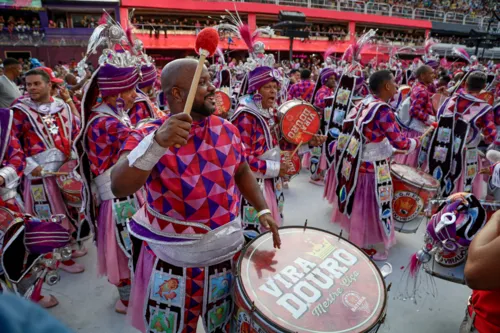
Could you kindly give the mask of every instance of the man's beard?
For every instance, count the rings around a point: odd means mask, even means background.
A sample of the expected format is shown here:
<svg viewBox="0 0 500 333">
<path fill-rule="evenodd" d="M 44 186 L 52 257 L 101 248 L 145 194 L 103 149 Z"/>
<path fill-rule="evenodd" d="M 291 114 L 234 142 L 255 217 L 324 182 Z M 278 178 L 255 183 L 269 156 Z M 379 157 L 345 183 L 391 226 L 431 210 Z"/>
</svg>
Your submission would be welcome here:
<svg viewBox="0 0 500 333">
<path fill-rule="evenodd" d="M 197 106 L 193 105 L 192 112 L 202 115 L 207 117 L 211 115 L 216 112 L 215 106 L 214 106 L 209 102 L 206 100 L 210 97 L 215 96 L 215 94 L 209 94 L 205 96 L 203 104 Z"/>
</svg>

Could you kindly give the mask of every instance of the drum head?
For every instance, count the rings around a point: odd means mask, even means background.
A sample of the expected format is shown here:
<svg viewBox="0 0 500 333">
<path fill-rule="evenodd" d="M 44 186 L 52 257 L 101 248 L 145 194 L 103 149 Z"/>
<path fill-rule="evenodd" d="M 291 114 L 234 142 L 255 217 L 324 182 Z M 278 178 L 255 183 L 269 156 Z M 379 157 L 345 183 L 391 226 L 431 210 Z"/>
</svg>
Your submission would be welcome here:
<svg viewBox="0 0 500 333">
<path fill-rule="evenodd" d="M 281 129 L 284 139 L 293 144 L 307 143 L 312 139 L 313 135 L 319 131 L 321 122 L 319 114 L 311 104 L 305 102 L 293 100 L 285 103 L 281 106 L 279 111 L 282 115 L 281 122 Z"/>
<path fill-rule="evenodd" d="M 218 115 L 226 114 L 230 111 L 232 103 L 231 104 L 231 99 L 229 95 L 222 91 L 216 91 L 215 96 L 216 111 L 215 114 Z"/>
<path fill-rule="evenodd" d="M 70 175 L 57 176 L 56 180 L 59 187 L 66 192 L 79 194 L 83 186 L 81 182 L 77 180 Z M 65 172 L 69 173 L 73 172 L 77 164 L 77 160 L 70 160 L 61 166 L 58 172 Z"/>
<path fill-rule="evenodd" d="M 439 189 L 440 185 L 439 181 L 430 175 L 418 169 L 408 166 L 400 164 L 391 164 L 391 173 L 398 178 L 411 184 L 415 186 L 420 187 L 427 190 L 434 190 Z"/>
<path fill-rule="evenodd" d="M 237 282 L 248 307 L 254 305 L 256 309 L 254 314 L 276 330 L 287 332 L 364 332 L 376 326 L 385 315 L 386 303 L 386 290 L 384 281 L 378 268 L 362 251 L 351 243 L 334 234 L 315 228 L 285 227 L 280 229 L 282 244 L 281 249 L 274 249 L 271 233 L 265 233 L 250 242 L 238 262 L 239 275 Z"/>
<path fill-rule="evenodd" d="M 291 158 L 291 154 L 294 152 L 288 151 L 281 151 L 281 163 L 286 163 L 288 166 L 288 170 L 287 175 L 291 176 L 295 175 L 299 173 L 301 169 L 301 160 L 298 154 L 294 154 Z"/>
</svg>

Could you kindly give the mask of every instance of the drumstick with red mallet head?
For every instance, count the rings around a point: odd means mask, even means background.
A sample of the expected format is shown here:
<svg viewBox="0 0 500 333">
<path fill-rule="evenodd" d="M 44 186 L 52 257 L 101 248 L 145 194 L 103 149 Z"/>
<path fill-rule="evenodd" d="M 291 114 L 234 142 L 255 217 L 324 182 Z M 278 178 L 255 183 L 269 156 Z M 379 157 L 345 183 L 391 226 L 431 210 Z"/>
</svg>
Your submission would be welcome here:
<svg viewBox="0 0 500 333">
<path fill-rule="evenodd" d="M 183 112 L 190 115 L 200 78 L 206 58 L 213 55 L 216 51 L 219 41 L 219 36 L 217 31 L 213 28 L 204 28 L 197 36 L 195 44 L 195 51 L 199 54 L 199 58 L 198 63 L 190 88 Z M 175 145 L 176 149 L 180 147 L 180 145 Z"/>
</svg>

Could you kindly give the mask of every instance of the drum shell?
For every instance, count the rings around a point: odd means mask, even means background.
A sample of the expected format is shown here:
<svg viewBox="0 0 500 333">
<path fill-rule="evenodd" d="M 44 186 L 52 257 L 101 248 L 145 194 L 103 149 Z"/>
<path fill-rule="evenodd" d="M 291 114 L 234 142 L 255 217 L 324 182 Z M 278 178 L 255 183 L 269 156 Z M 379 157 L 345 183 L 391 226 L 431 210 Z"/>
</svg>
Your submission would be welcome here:
<svg viewBox="0 0 500 333">
<path fill-rule="evenodd" d="M 436 186 L 432 186 L 423 184 L 419 185 L 411 180 L 407 179 L 404 175 L 398 174 L 395 170 L 391 168 L 391 173 L 393 184 L 393 216 L 395 220 L 402 223 L 411 221 L 419 216 L 423 210 L 427 208 L 429 201 L 437 195 L 439 188 L 439 184 L 436 179 Z M 423 173 L 423 172 L 413 168 L 407 167 L 407 168 L 412 169 L 416 172 Z"/>
<path fill-rule="evenodd" d="M 280 120 L 280 131 L 284 139 L 290 143 L 297 145 L 301 143 L 304 144 L 309 142 L 313 136 L 312 134 L 304 133 L 303 126 L 307 132 L 317 134 L 321 125 L 321 121 L 319 113 L 314 107 L 314 106 L 306 102 L 299 100 L 293 100 L 283 103 L 278 110 L 278 116 Z M 304 123 L 297 115 L 297 109 L 302 107 L 308 110 L 306 120 Z M 294 115 L 291 114 L 293 110 Z"/>
<path fill-rule="evenodd" d="M 292 248 L 283 248 L 275 253 L 281 257 L 269 259 L 278 261 L 285 259 L 284 265 L 297 255 L 302 258 L 313 253 L 302 253 L 304 243 L 312 244 L 314 255 L 321 260 L 330 260 L 328 256 L 335 257 L 335 252 L 339 249 L 346 248 L 358 257 L 359 261 L 353 267 L 359 271 L 359 277 L 369 278 L 364 282 L 358 280 L 358 285 L 344 284 L 345 280 L 340 278 L 337 282 L 333 284 L 333 289 L 324 284 L 320 299 L 308 305 L 308 309 L 303 316 L 295 317 L 300 319 L 299 327 L 293 325 L 298 321 L 288 317 L 289 313 L 280 310 L 281 305 L 273 301 L 269 302 L 269 296 L 259 292 L 255 287 L 264 280 L 259 277 L 257 282 L 254 278 L 256 273 L 249 271 L 249 262 L 254 264 L 259 260 L 253 261 L 259 251 L 268 252 L 268 245 L 260 246 L 271 238 L 268 233 L 263 234 L 251 241 L 243 251 L 238 260 L 235 288 L 235 332 L 249 332 L 243 330 L 237 319 L 243 313 L 254 323 L 254 332 L 294 332 L 303 331 L 326 332 L 377 332 L 385 318 L 387 306 L 387 294 L 384 280 L 378 268 L 361 250 L 351 243 L 337 235 L 315 228 L 285 227 L 280 229 L 283 237 L 288 232 L 300 237 L 301 241 L 293 243 Z M 339 323 L 336 331 L 331 329 L 328 320 L 332 318 L 331 313 L 345 313 L 346 318 Z M 363 319 L 353 314 L 357 310 L 349 308 L 355 304 L 364 305 L 365 299 L 372 309 L 365 308 L 367 315 Z M 318 237 L 298 234 L 302 231 L 312 230 L 318 233 L 326 234 L 319 252 L 317 247 L 321 242 Z M 287 287 L 278 280 L 274 282 L 280 286 L 282 295 L 287 295 L 292 292 L 292 286 Z M 337 297 L 337 303 L 334 298 L 332 303 L 325 305 L 333 297 L 331 291 L 344 288 Z M 305 280 L 313 281 L 306 276 L 312 277 L 311 273 L 319 277 L 314 268 L 313 273 L 304 272 L 304 276 L 298 284 Z M 266 272 L 269 278 L 283 272 L 279 267 L 274 267 L 273 273 Z M 352 294 L 367 296 L 354 299 L 350 298 Z M 378 281 L 375 290 L 371 285 L 374 281 Z M 330 246 L 324 244 L 331 244 L 335 250 L 326 250 Z M 299 246 L 298 254 L 292 251 Z M 270 311 L 277 313 L 270 317 Z M 325 266 L 318 264 L 318 269 Z M 263 305 L 266 310 L 259 309 Z M 275 322 L 270 318 L 278 318 Z M 282 258 L 278 253 L 284 253 Z M 283 262 L 276 265 L 281 267 Z M 376 306 L 375 299 L 379 300 Z M 273 295 L 279 298 L 281 295 Z M 319 288 L 319 284 L 314 285 Z M 361 302 L 356 303 L 356 299 Z"/>
<path fill-rule="evenodd" d="M 81 191 L 83 187 L 82 181 L 79 181 L 72 177 L 72 173 L 75 168 L 77 164 L 77 160 L 70 160 L 62 165 L 58 172 L 70 173 L 66 176 L 61 175 L 56 177 L 56 181 L 58 186 L 65 201 L 69 206 L 76 207 L 81 207 L 82 201 Z"/>
<path fill-rule="evenodd" d="M 288 165 L 288 170 L 287 174 L 288 176 L 292 176 L 297 174 L 300 173 L 301 167 L 301 162 L 300 157 L 299 157 L 296 152 L 292 157 L 290 157 L 293 152 L 289 151 L 281 151 L 281 163 L 287 163 Z"/>
</svg>

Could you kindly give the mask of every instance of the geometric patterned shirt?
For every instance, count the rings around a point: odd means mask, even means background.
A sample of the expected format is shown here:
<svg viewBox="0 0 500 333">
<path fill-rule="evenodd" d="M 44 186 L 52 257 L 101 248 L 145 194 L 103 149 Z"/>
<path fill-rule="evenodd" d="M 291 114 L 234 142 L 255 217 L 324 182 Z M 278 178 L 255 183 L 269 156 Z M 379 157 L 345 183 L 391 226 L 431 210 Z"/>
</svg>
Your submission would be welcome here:
<svg viewBox="0 0 500 333">
<path fill-rule="evenodd" d="M 310 102 L 311 101 L 314 90 L 315 83 L 313 81 L 309 80 L 302 80 L 297 83 L 291 86 L 288 93 L 288 100 L 297 99 L 301 99 L 305 101 Z"/>
<path fill-rule="evenodd" d="M 325 85 L 323 85 L 317 92 L 315 97 L 314 106 L 323 111 L 325 111 L 324 110 L 326 106 L 325 97 L 329 97 L 333 95 L 334 91 L 334 90 L 330 88 Z M 322 113 L 321 116 L 323 116 Z"/>
<path fill-rule="evenodd" d="M 417 119 L 425 123 L 428 120 L 429 116 L 435 116 L 432 104 L 432 91 L 431 93 L 432 88 L 429 87 L 418 81 L 413 87 L 411 91 L 410 100 L 411 103 L 409 111 L 411 118 Z"/>
<path fill-rule="evenodd" d="M 144 186 L 149 206 L 159 213 L 181 221 L 198 222 L 208 226 L 212 229 L 232 221 L 239 215 L 239 198 L 240 194 L 235 181 L 235 175 L 241 165 L 245 160 L 239 132 L 231 123 L 217 116 L 209 116 L 201 121 L 193 122 L 186 145 L 179 148 L 170 147 L 153 169 Z M 123 152 L 133 150 L 145 136 L 157 129 L 167 120 L 169 115 L 151 122 L 147 127 L 137 129 L 127 139 L 123 148 Z"/>
<path fill-rule="evenodd" d="M 114 117 L 109 115 L 99 117 L 98 119 L 93 120 L 99 113 L 93 112 L 88 122 L 89 126 L 86 134 L 86 145 L 85 149 L 90 163 L 90 169 L 95 176 L 101 175 L 107 170 L 115 165 L 119 159 L 122 146 L 126 140 L 132 133 L 132 129 Z"/>
</svg>

